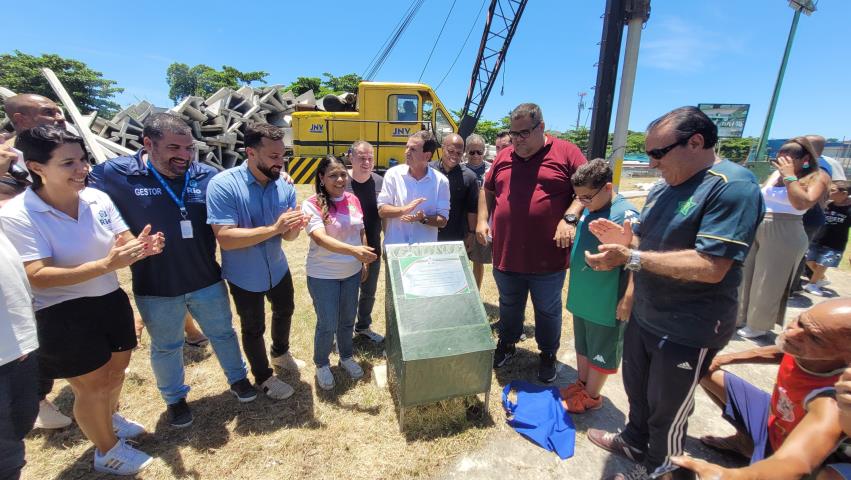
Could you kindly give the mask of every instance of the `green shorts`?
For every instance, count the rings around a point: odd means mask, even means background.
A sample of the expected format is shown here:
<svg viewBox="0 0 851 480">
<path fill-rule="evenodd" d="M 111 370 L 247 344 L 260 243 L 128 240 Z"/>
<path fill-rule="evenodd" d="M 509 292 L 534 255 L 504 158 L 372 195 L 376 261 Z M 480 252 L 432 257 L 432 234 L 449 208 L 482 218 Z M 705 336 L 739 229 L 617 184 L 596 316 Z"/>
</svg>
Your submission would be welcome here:
<svg viewBox="0 0 851 480">
<path fill-rule="evenodd" d="M 582 355 L 588 359 L 590 367 L 607 374 L 612 374 L 617 372 L 622 357 L 624 333 L 626 322 L 616 321 L 616 325 L 612 327 L 604 326 L 573 315 L 573 319 L 575 342 L 575 349 L 578 355 Z"/>
</svg>

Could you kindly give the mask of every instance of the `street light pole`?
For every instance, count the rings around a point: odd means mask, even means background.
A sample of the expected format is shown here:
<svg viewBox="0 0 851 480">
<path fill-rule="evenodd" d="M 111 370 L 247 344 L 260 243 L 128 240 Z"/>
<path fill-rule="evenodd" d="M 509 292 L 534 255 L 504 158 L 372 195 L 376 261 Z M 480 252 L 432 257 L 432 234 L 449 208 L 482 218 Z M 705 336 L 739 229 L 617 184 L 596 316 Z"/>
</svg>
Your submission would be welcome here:
<svg viewBox="0 0 851 480">
<path fill-rule="evenodd" d="M 800 16 L 802 12 L 809 16 L 816 8 L 811 0 L 790 0 L 789 6 L 796 9 L 789 32 L 783 57 L 775 84 L 766 119 L 758 144 L 754 161 L 761 161 L 766 155 L 768 138 L 773 120 L 778 99 L 795 35 Z"/>
</svg>

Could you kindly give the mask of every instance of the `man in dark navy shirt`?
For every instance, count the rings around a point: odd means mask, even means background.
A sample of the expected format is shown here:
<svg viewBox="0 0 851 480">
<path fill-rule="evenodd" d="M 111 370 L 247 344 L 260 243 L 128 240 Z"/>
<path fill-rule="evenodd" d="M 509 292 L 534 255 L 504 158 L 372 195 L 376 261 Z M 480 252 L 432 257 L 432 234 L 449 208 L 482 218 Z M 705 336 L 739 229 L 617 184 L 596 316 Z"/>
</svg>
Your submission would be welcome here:
<svg viewBox="0 0 851 480">
<path fill-rule="evenodd" d="M 151 337 L 151 362 L 160 392 L 168 406 L 169 423 L 175 427 L 187 427 L 194 419 L 185 400 L 190 388 L 185 384 L 182 349 L 184 344 L 184 317 L 187 310 L 192 314 L 211 343 L 233 393 L 241 403 L 255 400 L 257 392 L 246 378 L 247 370 L 233 326 L 228 294 L 221 277 L 221 270 L 215 258 L 215 238 L 207 220 L 206 193 L 207 186 L 217 169 L 192 161 L 195 151 L 191 130 L 181 118 L 170 114 L 162 113 L 149 116 L 144 125 L 144 149 L 132 156 L 116 158 L 95 167 L 90 174 L 90 186 L 108 193 L 132 232 L 139 232 L 147 223 L 166 236 L 166 246 L 161 254 L 136 263 L 132 267 L 135 302 Z"/>
<path fill-rule="evenodd" d="M 651 166 L 660 170 L 664 181 L 657 183 L 649 194 L 637 226 L 619 226 L 605 220 L 596 220 L 589 227 L 602 241 L 598 254 L 586 253 L 586 261 L 593 269 L 608 270 L 624 264 L 634 274 L 634 304 L 624 340 L 623 378 L 630 405 L 629 420 L 623 433 L 617 434 L 589 428 L 588 438 L 600 447 L 625 456 L 639 463 L 630 477 L 619 473 L 613 478 L 672 478 L 670 456 L 681 455 L 688 417 L 693 409 L 693 393 L 715 355 L 728 341 L 734 331 L 742 266 L 765 209 L 756 178 L 744 168 L 727 161 L 716 162 L 713 148 L 717 140 L 717 128 L 705 114 L 695 107 L 681 107 L 655 120 L 648 128 L 646 147 Z"/>
</svg>

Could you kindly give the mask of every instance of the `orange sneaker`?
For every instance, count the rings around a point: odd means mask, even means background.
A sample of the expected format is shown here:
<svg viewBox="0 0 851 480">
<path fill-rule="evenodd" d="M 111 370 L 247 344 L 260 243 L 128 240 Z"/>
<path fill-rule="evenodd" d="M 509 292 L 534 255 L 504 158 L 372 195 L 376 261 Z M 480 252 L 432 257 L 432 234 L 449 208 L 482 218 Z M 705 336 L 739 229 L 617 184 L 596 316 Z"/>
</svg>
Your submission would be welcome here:
<svg viewBox="0 0 851 480">
<path fill-rule="evenodd" d="M 563 400 L 566 400 L 585 388 L 585 383 L 581 379 L 577 379 L 577 381 L 564 388 L 561 388 L 559 391 L 561 396 Z"/>
<path fill-rule="evenodd" d="M 584 413 L 589 410 L 595 410 L 601 408 L 603 403 L 603 399 L 602 394 L 595 399 L 593 398 L 583 389 L 578 392 L 567 399 L 566 404 L 567 404 L 566 408 L 569 413 Z"/>
</svg>

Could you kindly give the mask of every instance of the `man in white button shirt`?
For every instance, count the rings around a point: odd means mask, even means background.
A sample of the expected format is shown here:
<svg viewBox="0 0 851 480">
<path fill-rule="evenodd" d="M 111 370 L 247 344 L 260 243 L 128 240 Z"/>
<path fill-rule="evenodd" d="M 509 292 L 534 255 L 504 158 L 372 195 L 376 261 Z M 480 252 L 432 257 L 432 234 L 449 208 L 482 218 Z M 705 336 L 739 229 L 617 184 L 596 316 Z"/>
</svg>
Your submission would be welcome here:
<svg viewBox="0 0 851 480">
<path fill-rule="evenodd" d="M 434 152 L 438 149 L 438 143 L 430 131 L 419 131 L 409 137 L 406 146 L 406 164 L 395 166 L 386 171 L 381 192 L 377 199 L 379 216 L 386 221 L 384 244 L 411 244 L 437 241 L 438 229 L 446 225 L 449 214 L 450 195 L 448 179 L 442 174 L 427 166 Z"/>
<path fill-rule="evenodd" d="M 38 387 L 38 365 L 35 353 L 38 343 L 30 290 L 22 262 L 16 250 L 6 237 L 5 233 L 0 228 L 0 306 L 0 356 L 0 479 L 18 479 L 25 463 L 23 439 L 32 428 L 39 410 Z"/>
</svg>

